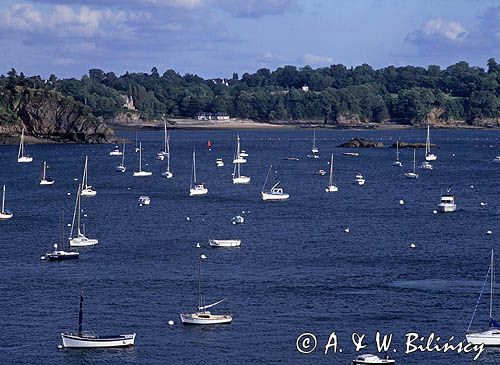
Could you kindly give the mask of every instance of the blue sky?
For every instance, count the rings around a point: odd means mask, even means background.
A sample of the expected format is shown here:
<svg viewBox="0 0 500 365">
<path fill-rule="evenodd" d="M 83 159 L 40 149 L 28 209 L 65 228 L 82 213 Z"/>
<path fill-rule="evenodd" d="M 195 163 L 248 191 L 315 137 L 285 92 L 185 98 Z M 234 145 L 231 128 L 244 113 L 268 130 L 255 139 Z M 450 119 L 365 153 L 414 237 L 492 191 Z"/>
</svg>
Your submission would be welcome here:
<svg viewBox="0 0 500 365">
<path fill-rule="evenodd" d="M 90 68 L 99 68 L 121 74 L 126 71 L 149 72 L 154 65 L 161 73 L 171 68 L 181 73 L 194 73 L 204 77 L 229 77 L 234 73 L 254 72 L 263 67 L 273 69 L 286 64 L 317 67 L 340 63 L 351 66 L 367 63 L 376 68 L 392 65 L 423 65 L 436 64 L 445 66 L 464 60 L 472 64 L 484 67 L 487 59 L 494 56 L 500 62 L 500 5 L 498 1 L 476 0 L 433 1 L 428 0 L 191 0 L 2 0 L 0 4 L 0 73 L 5 73 L 12 67 L 27 74 L 40 74 L 47 77 L 51 72 L 62 77 L 80 77 Z"/>
</svg>

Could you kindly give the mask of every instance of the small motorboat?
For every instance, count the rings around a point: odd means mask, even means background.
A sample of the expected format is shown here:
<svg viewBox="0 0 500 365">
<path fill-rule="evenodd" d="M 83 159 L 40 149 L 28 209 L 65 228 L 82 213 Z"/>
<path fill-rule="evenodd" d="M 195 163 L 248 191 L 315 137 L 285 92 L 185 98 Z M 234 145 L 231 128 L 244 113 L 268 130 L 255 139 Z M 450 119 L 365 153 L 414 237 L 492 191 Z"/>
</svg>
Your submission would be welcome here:
<svg viewBox="0 0 500 365">
<path fill-rule="evenodd" d="M 216 161 L 216 167 L 223 167 L 224 165 L 223 159 L 221 158 L 217 158 Z"/>
<path fill-rule="evenodd" d="M 360 185 L 364 185 L 365 183 L 365 179 L 361 173 L 358 173 L 355 178 L 354 183 L 355 184 Z"/>
<path fill-rule="evenodd" d="M 122 165 L 118 165 L 115 169 L 117 172 L 121 172 L 122 173 L 126 172 L 126 166 Z"/>
<path fill-rule="evenodd" d="M 116 146 L 114 150 L 109 153 L 110 156 L 122 156 L 123 152 L 118 149 L 118 146 Z"/>
<path fill-rule="evenodd" d="M 44 259 L 46 258 L 50 261 L 60 261 L 65 260 L 78 259 L 79 257 L 79 253 L 77 252 L 70 251 L 58 250 L 58 245 L 54 243 L 54 251 L 50 252 L 51 253 L 46 253 L 45 257 L 41 258 Z"/>
<path fill-rule="evenodd" d="M 421 169 L 429 170 L 433 170 L 433 165 L 428 162 L 429 161 L 424 161 L 420 166 Z"/>
<path fill-rule="evenodd" d="M 319 159 L 319 155 L 317 154 L 308 154 L 306 157 L 310 159 Z"/>
<path fill-rule="evenodd" d="M 442 195 L 441 200 L 438 206 L 438 211 L 443 213 L 456 211 L 457 208 L 454 195 L 447 192 L 447 193 Z"/>
<path fill-rule="evenodd" d="M 150 205 L 151 201 L 150 197 L 148 196 L 140 196 L 138 200 L 138 202 L 139 206 Z"/>
<path fill-rule="evenodd" d="M 242 216 L 238 215 L 236 216 L 231 219 L 231 223 L 234 224 L 243 224 L 244 222 L 244 218 Z"/>
<path fill-rule="evenodd" d="M 316 175 L 322 176 L 326 175 L 326 171 L 323 169 L 317 169 L 319 170 L 315 170 L 314 173 Z"/>
<path fill-rule="evenodd" d="M 284 160 L 291 161 L 299 161 L 299 158 L 297 157 L 284 157 Z"/>
<path fill-rule="evenodd" d="M 342 153 L 344 156 L 348 156 L 355 157 L 359 156 L 359 153 L 357 152 L 346 152 Z"/>
<path fill-rule="evenodd" d="M 242 157 L 248 157 L 248 153 L 244 150 L 241 150 L 239 155 Z"/>
<path fill-rule="evenodd" d="M 241 244 L 241 240 L 237 239 L 231 240 L 222 240 L 210 239 L 209 241 L 209 245 L 212 247 L 239 247 Z"/>
<path fill-rule="evenodd" d="M 390 358 L 387 356 L 383 357 L 385 358 L 380 358 L 379 356 L 371 354 L 362 354 L 364 355 L 357 356 L 352 362 L 353 365 L 366 365 L 371 364 L 369 365 L 378 364 L 395 364 L 395 360 Z"/>
</svg>

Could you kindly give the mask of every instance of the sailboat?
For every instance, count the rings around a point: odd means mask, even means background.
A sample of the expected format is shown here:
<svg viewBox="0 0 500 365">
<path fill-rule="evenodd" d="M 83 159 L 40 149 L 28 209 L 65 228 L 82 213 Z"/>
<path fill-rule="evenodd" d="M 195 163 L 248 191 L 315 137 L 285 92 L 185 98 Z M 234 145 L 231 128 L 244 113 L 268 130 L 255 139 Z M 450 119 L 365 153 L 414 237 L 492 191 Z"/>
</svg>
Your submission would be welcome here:
<svg viewBox="0 0 500 365">
<path fill-rule="evenodd" d="M 69 241 L 70 247 L 77 247 L 92 246 L 98 244 L 98 240 L 96 239 L 87 238 L 84 230 L 85 225 L 83 225 L 83 232 L 81 229 L 81 202 L 80 191 L 81 187 L 79 184 L 78 189 L 78 193 L 76 199 L 75 206 L 71 228 L 69 237 Z M 76 230 L 76 235 L 74 238 L 73 236 Z"/>
<path fill-rule="evenodd" d="M 466 338 L 468 342 L 474 345 L 496 346 L 500 346 L 500 323 L 496 322 L 493 317 L 493 307 L 494 285 L 495 276 L 494 263 L 494 253 L 492 249 L 491 254 L 491 260 L 487 275 L 477 303 L 468 327 L 466 334 Z M 469 332 L 474 319 L 479 302 L 487 283 L 488 275 L 490 278 L 490 288 L 489 323 L 489 329 L 482 332 Z"/>
<path fill-rule="evenodd" d="M 435 154 L 431 153 L 430 134 L 430 128 L 428 124 L 427 128 L 427 132 L 425 150 L 425 159 L 428 161 L 432 161 L 437 160 L 437 156 Z"/>
<path fill-rule="evenodd" d="M 19 147 L 18 156 L 18 160 L 17 158 L 18 163 L 29 163 L 33 161 L 33 159 L 31 156 L 27 155 L 25 155 L 24 136 L 25 127 L 23 125 L 21 137 Z"/>
<path fill-rule="evenodd" d="M 399 141 L 397 141 L 396 144 L 396 161 L 395 161 L 391 164 L 394 166 L 402 167 L 403 166 L 399 159 Z"/>
<path fill-rule="evenodd" d="M 165 155 L 167 158 L 167 170 L 161 174 L 161 176 L 168 179 L 173 177 L 173 173 L 170 170 L 170 152 L 169 141 L 169 137 L 167 133 L 166 124 L 165 125 Z"/>
<path fill-rule="evenodd" d="M 289 194 L 285 193 L 284 192 L 282 188 L 277 186 L 280 184 L 280 181 L 276 182 L 270 189 L 266 190 L 266 185 L 269 179 L 270 174 L 272 170 L 272 165 L 271 165 L 266 176 L 266 178 L 263 186 L 261 192 L 261 196 L 262 200 L 267 201 L 279 201 L 286 200 L 289 198 Z"/>
<path fill-rule="evenodd" d="M 315 130 L 313 133 L 313 141 L 311 150 L 312 154 L 313 155 L 307 155 L 308 158 L 312 158 L 316 159 L 319 158 L 319 154 L 318 156 L 319 151 L 318 147 L 316 145 L 316 139 Z"/>
<path fill-rule="evenodd" d="M 92 331 L 83 331 L 83 295 L 80 295 L 80 301 L 78 325 L 78 332 L 69 332 L 61 333 L 62 343 L 63 341 L 62 347 L 67 348 L 99 348 L 122 347 L 134 346 L 135 342 L 136 333 L 123 335 L 101 336 Z"/>
<path fill-rule="evenodd" d="M 46 253 L 46 255 L 41 257 L 42 260 L 48 259 L 50 261 L 59 261 L 68 260 L 79 259 L 79 253 L 72 251 L 64 251 L 62 248 L 58 250 L 58 244 L 53 244 L 54 249 L 52 252 Z M 61 247 L 63 247 L 64 240 L 63 237 L 63 225 L 64 219 L 63 212 L 61 212 L 60 222 L 61 228 Z"/>
<path fill-rule="evenodd" d="M 55 181 L 51 178 L 46 176 L 46 161 L 44 161 L 43 164 L 42 174 L 40 180 L 40 185 L 50 185 L 54 184 Z"/>
<path fill-rule="evenodd" d="M 216 324 L 223 324 L 232 322 L 232 316 L 229 314 L 213 314 L 209 311 L 207 309 L 211 308 L 225 301 L 227 299 L 223 299 L 209 305 L 205 305 L 201 293 L 201 263 L 203 259 L 207 259 L 205 255 L 199 255 L 198 280 L 198 304 L 197 311 L 193 313 L 180 313 L 181 320 L 183 324 L 203 325 Z"/>
<path fill-rule="evenodd" d="M 409 172 L 405 173 L 405 177 L 413 179 L 417 179 L 418 178 L 418 174 L 416 172 L 416 149 L 414 149 L 413 166 L 413 172 Z"/>
<path fill-rule="evenodd" d="M 120 165 L 117 166 L 115 170 L 118 172 L 120 172 L 124 173 L 126 170 L 126 166 L 124 165 L 125 153 L 125 142 L 123 142 L 123 148 L 121 156 L 123 156 L 122 157 Z"/>
<path fill-rule="evenodd" d="M 144 171 L 142 169 L 142 142 L 139 142 L 139 171 L 134 171 L 133 174 L 134 177 L 147 177 L 152 175 L 152 172 Z"/>
<path fill-rule="evenodd" d="M 167 126 L 165 121 L 164 123 L 164 146 L 163 150 L 157 153 L 157 159 L 163 161 L 166 156 L 168 156 L 169 153 L 167 147 L 168 136 L 167 131 Z"/>
<path fill-rule="evenodd" d="M 91 197 L 95 196 L 97 192 L 88 183 L 88 156 L 86 156 L 84 170 L 82 181 L 82 186 L 81 195 Z"/>
<path fill-rule="evenodd" d="M 241 175 L 241 168 L 242 160 L 246 161 L 242 155 L 241 157 L 240 144 L 240 138 L 238 134 L 237 137 L 237 144 L 235 153 L 235 157 L 233 161 L 234 162 L 233 179 L 233 184 L 246 184 L 250 183 L 250 177 L 245 176 Z"/>
<path fill-rule="evenodd" d="M 197 181 L 196 170 L 196 159 L 195 150 L 193 150 L 193 168 L 191 178 L 190 187 L 190 191 L 189 196 L 205 195 L 208 193 L 208 189 L 205 187 L 203 182 L 199 182 Z"/>
<path fill-rule="evenodd" d="M 5 185 L 3 185 L 2 202 L 2 204 L 0 214 L 0 219 L 9 219 L 13 217 L 13 213 L 12 213 L 8 210 L 5 209 L 5 204 L 6 190 Z"/>
<path fill-rule="evenodd" d="M 329 183 L 325 191 L 329 193 L 338 191 L 338 187 L 333 184 L 333 170 L 334 156 L 332 152 L 331 157 L 330 164 L 330 168 Z"/>
</svg>

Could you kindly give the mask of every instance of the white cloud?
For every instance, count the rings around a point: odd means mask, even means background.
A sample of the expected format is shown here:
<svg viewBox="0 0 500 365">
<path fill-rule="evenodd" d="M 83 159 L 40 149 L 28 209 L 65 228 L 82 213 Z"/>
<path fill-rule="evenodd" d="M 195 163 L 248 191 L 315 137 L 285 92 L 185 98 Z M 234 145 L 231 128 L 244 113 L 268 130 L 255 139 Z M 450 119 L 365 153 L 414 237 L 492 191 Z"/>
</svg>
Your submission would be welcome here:
<svg viewBox="0 0 500 365">
<path fill-rule="evenodd" d="M 468 33 L 464 27 L 460 23 L 456 21 L 448 21 L 441 18 L 437 18 L 435 19 L 431 19 L 424 24 L 420 31 L 426 36 L 440 36 L 453 41 L 457 41 L 466 37 Z"/>
<path fill-rule="evenodd" d="M 317 55 L 313 54 L 305 54 L 301 59 L 303 63 L 312 66 L 329 65 L 333 63 L 333 58 L 328 56 Z"/>
</svg>

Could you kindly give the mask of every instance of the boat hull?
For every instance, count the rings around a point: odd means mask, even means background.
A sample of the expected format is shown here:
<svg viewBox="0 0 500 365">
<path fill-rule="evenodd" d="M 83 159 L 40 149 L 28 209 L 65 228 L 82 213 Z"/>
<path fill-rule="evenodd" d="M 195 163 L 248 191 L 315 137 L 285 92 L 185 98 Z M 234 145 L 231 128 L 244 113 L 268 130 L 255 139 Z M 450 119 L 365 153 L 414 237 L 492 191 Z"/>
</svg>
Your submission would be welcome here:
<svg viewBox="0 0 500 365">
<path fill-rule="evenodd" d="M 392 166 L 401 167 L 404 165 L 399 161 L 394 161 L 392 164 Z"/>
<path fill-rule="evenodd" d="M 133 173 L 133 176 L 136 177 L 147 177 L 152 175 L 152 172 L 144 171 L 137 171 Z"/>
<path fill-rule="evenodd" d="M 115 170 L 118 172 L 124 173 L 126 171 L 126 167 L 124 166 L 120 166 L 122 165 L 118 166 L 117 166 Z"/>
<path fill-rule="evenodd" d="M 68 260 L 79 259 L 79 253 L 75 252 L 71 252 L 57 253 L 51 252 L 53 253 L 47 253 L 46 256 L 49 261 L 61 261 Z"/>
<path fill-rule="evenodd" d="M 17 159 L 18 163 L 29 163 L 33 161 L 33 158 L 31 157 L 24 156 L 26 157 L 20 157 Z"/>
<path fill-rule="evenodd" d="M 124 335 L 102 338 L 94 338 L 86 337 L 75 335 L 62 333 L 61 336 L 64 348 L 101 348 L 124 347 L 135 346 L 135 338 L 136 334 Z"/>
<path fill-rule="evenodd" d="M 215 315 L 211 314 L 207 316 L 203 316 L 198 313 L 194 313 L 192 314 L 188 313 L 184 314 L 184 313 L 180 315 L 183 324 L 198 325 L 206 325 L 223 324 L 232 323 L 232 315 Z"/>
<path fill-rule="evenodd" d="M 173 173 L 168 171 L 169 172 L 164 172 L 160 175 L 163 177 L 168 179 L 173 177 Z"/>
<path fill-rule="evenodd" d="M 80 247 L 93 246 L 98 244 L 98 239 L 93 239 L 82 236 L 80 237 L 76 237 L 69 240 L 70 247 Z"/>
<path fill-rule="evenodd" d="M 208 194 L 208 189 L 206 188 L 202 188 L 204 189 L 190 189 L 189 197 L 190 196 L 199 196 Z"/>
<path fill-rule="evenodd" d="M 338 191 L 338 187 L 334 185 L 331 185 L 329 186 L 324 190 L 328 193 L 336 192 Z"/>
<path fill-rule="evenodd" d="M 426 161 L 433 161 L 437 160 L 437 156 L 433 154 L 429 154 L 425 156 Z"/>
<path fill-rule="evenodd" d="M 405 173 L 405 177 L 411 179 L 418 179 L 418 174 L 410 172 L 411 173 Z"/>
<path fill-rule="evenodd" d="M 4 212 L 0 212 L 0 219 L 9 219 L 13 217 L 13 213 L 6 211 Z"/>
<path fill-rule="evenodd" d="M 261 197 L 263 201 L 283 201 L 288 199 L 289 198 L 289 194 L 284 193 L 280 194 L 275 194 L 263 192 L 261 192 Z"/>
<path fill-rule="evenodd" d="M 242 176 L 234 178 L 233 179 L 233 184 L 249 184 L 251 179 L 250 177 Z"/>
<path fill-rule="evenodd" d="M 439 204 L 438 207 L 438 211 L 442 213 L 452 212 L 456 211 L 456 204 Z"/>
<path fill-rule="evenodd" d="M 88 188 L 81 190 L 81 196 L 93 197 L 96 196 L 97 192 L 95 190 Z"/>
<path fill-rule="evenodd" d="M 42 179 L 41 181 L 40 179 L 40 185 L 50 185 L 54 184 L 55 181 L 53 180 Z"/>
<path fill-rule="evenodd" d="M 239 247 L 241 244 L 241 240 L 220 240 L 210 239 L 209 241 L 209 245 L 212 247 Z"/>
<path fill-rule="evenodd" d="M 500 346 L 500 331 L 497 329 L 491 329 L 483 332 L 467 334 L 466 338 L 468 342 L 474 345 L 480 345 L 482 344 L 486 346 Z"/>
</svg>

